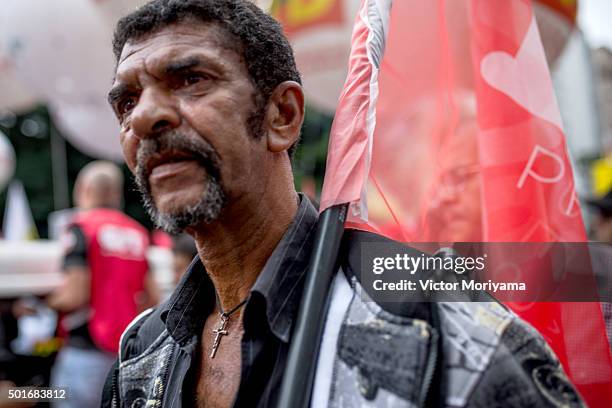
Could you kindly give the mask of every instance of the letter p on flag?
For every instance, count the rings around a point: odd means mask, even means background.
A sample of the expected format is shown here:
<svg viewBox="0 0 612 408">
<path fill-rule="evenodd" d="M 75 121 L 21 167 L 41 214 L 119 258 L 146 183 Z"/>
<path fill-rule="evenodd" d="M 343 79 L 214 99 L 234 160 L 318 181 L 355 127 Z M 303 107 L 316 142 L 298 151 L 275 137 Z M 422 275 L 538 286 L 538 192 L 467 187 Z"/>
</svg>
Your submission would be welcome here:
<svg viewBox="0 0 612 408">
<path fill-rule="evenodd" d="M 541 41 L 530 0 L 362 0 L 355 22 L 348 73 L 331 131 L 325 180 L 321 200 L 321 211 L 337 204 L 350 203 L 346 227 L 372 231 L 402 242 L 586 242 L 586 235 L 580 212 L 559 204 L 575 196 L 563 130 Z M 608 407 L 612 391 L 612 361 L 599 303 L 537 302 L 512 309 L 540 332 L 553 349 L 589 406 Z"/>
<path fill-rule="evenodd" d="M 565 170 L 564 164 L 563 160 L 553 153 L 540 146 L 536 145 L 517 184 L 517 188 L 522 188 L 528 176 L 534 178 L 537 182 L 546 183 L 556 183 L 562 180 Z M 540 154 L 551 159 L 558 163 L 558 169 L 556 173 L 549 175 L 545 175 L 541 174 L 535 170 L 536 161 L 539 157 Z"/>
</svg>

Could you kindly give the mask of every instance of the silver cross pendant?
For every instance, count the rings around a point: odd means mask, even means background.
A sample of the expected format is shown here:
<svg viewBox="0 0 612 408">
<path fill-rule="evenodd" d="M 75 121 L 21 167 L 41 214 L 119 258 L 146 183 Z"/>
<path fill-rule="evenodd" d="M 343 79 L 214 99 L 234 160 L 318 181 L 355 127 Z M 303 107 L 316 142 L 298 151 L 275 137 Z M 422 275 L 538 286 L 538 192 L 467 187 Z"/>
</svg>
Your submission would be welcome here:
<svg viewBox="0 0 612 408">
<path fill-rule="evenodd" d="M 225 330 L 227 323 L 229 320 L 229 316 L 221 315 L 221 319 L 220 324 L 218 328 L 213 330 L 215 337 L 212 348 L 210 356 L 211 359 L 214 358 L 221 341 L 221 336 L 228 335 L 228 331 Z"/>
</svg>

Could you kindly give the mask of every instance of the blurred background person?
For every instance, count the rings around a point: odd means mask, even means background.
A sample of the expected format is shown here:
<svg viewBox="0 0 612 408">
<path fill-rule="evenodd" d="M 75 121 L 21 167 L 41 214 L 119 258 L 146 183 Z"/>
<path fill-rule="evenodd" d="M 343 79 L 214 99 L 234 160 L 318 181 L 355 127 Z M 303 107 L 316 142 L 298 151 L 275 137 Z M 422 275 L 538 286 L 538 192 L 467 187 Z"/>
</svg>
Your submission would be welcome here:
<svg viewBox="0 0 612 408">
<path fill-rule="evenodd" d="M 56 405 L 64 407 L 97 407 L 100 402 L 99 397 L 106 374 L 115 359 L 120 336 L 124 329 L 140 310 L 156 304 L 158 296 L 154 282 L 150 276 L 145 255 L 148 245 L 148 233 L 142 226 L 119 210 L 122 199 L 123 177 L 118 167 L 110 162 L 94 161 L 83 168 L 77 179 L 74 191 L 74 200 L 79 210 L 74 217 L 62 240 L 65 252 L 63 264 L 64 282 L 46 298 L 49 305 L 60 313 L 60 331 L 66 335 L 66 345 L 59 352 L 52 374 L 51 382 L 53 386 L 70 387 L 70 399 Z"/>
<path fill-rule="evenodd" d="M 458 117 L 455 123 L 450 119 L 439 128 L 440 135 L 437 139 L 440 144 L 433 156 L 439 160 L 433 172 L 435 175 L 427 200 L 422 228 L 426 241 L 437 242 L 483 242 L 483 224 L 480 167 L 475 97 L 469 94 L 458 94 L 456 98 Z"/>
</svg>

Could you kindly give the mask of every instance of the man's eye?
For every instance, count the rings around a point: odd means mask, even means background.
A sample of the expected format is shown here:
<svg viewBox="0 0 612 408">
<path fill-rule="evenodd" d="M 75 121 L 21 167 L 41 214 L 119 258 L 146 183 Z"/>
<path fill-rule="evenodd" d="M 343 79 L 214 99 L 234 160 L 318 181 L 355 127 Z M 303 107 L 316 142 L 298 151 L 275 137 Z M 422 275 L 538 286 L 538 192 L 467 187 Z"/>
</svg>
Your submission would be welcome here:
<svg viewBox="0 0 612 408">
<path fill-rule="evenodd" d="M 137 102 L 135 97 L 128 97 L 119 102 L 117 106 L 118 114 L 123 115 L 127 113 L 133 109 L 136 105 Z"/>
<path fill-rule="evenodd" d="M 198 73 L 189 73 L 184 76 L 182 85 L 186 87 L 187 86 L 195 85 L 196 84 L 206 80 L 210 78 L 206 75 Z"/>
</svg>

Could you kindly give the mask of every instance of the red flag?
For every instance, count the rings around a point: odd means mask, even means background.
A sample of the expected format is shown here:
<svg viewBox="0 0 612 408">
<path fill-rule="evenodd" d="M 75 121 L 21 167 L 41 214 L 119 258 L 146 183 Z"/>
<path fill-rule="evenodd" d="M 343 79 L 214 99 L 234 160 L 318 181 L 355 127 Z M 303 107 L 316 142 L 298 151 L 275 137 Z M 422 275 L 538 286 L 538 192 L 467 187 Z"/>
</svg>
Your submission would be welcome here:
<svg viewBox="0 0 612 408">
<path fill-rule="evenodd" d="M 541 41 L 529 0 L 399 0 L 363 0 L 355 23 L 349 71 L 331 131 L 326 177 L 321 200 L 321 210 L 337 204 L 350 202 L 348 226 L 371 230 L 403 242 L 585 242 L 586 236 L 576 194 L 561 121 Z M 568 373 L 590 406 L 605 406 L 612 389 L 612 364 L 599 303 L 552 303 L 508 304 L 542 333 L 557 354 Z"/>
</svg>

